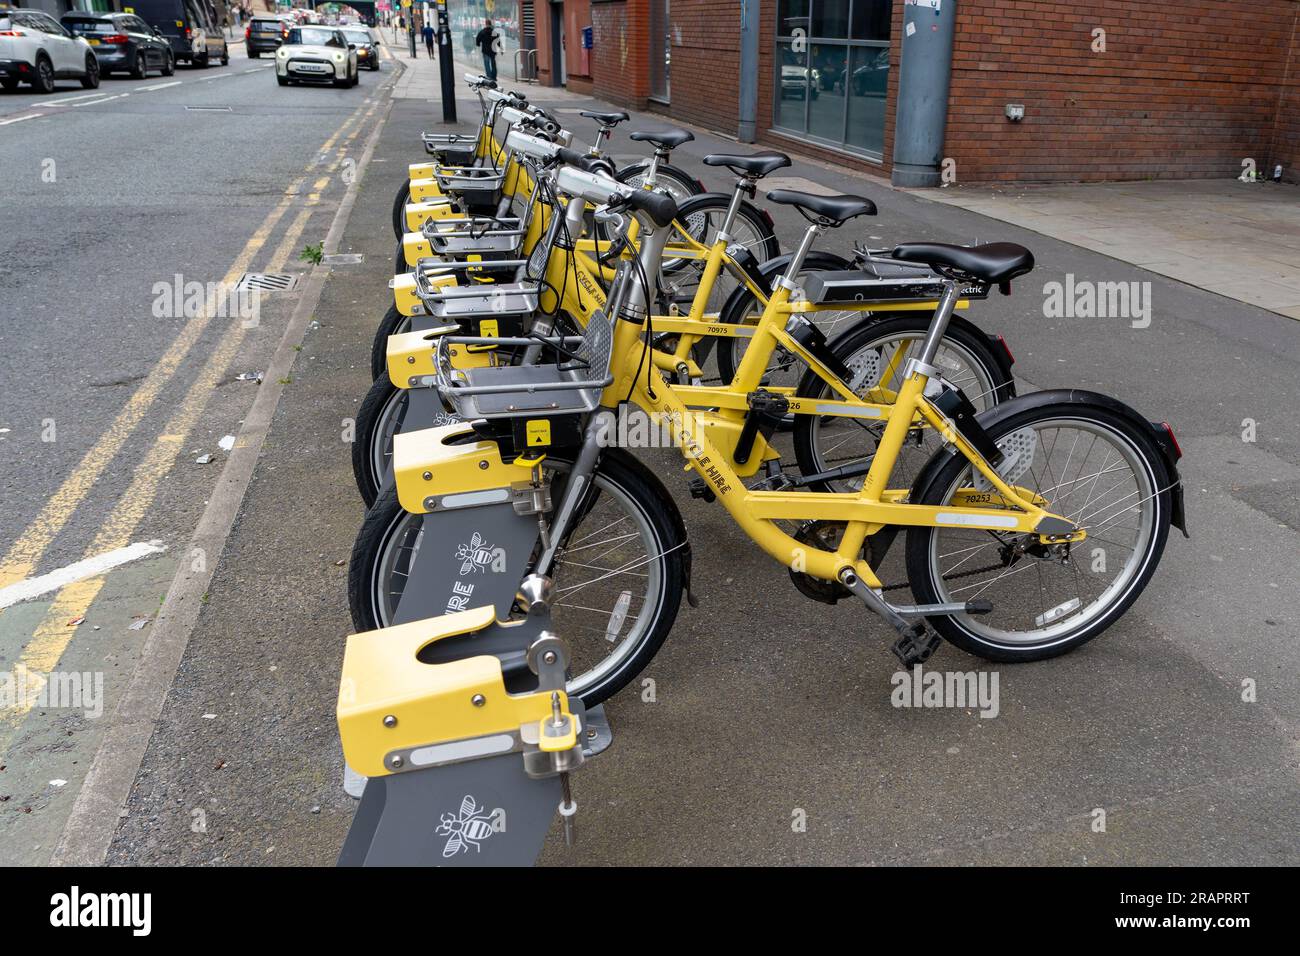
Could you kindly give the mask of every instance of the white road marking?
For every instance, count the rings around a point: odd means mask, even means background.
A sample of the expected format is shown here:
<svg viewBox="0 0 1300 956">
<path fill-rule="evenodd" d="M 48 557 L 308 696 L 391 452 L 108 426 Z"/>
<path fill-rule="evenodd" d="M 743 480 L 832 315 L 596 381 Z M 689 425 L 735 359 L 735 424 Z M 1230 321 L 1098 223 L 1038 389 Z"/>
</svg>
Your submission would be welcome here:
<svg viewBox="0 0 1300 956">
<path fill-rule="evenodd" d="M 94 92 L 90 93 L 67 97 L 55 100 L 46 101 L 45 105 L 61 105 L 61 104 L 75 101 L 107 96 L 107 92 Z"/>
<path fill-rule="evenodd" d="M 30 119 L 41 117 L 46 114 L 36 113 L 34 114 L 28 114 L 5 120 L 0 120 L 0 126 L 8 125 Z"/>
<path fill-rule="evenodd" d="M 85 559 L 38 577 L 27 579 L 0 589 L 0 610 L 13 605 L 62 588 L 70 583 L 99 576 L 116 567 L 166 550 L 158 541 L 136 543 Z"/>
<path fill-rule="evenodd" d="M 131 93 L 123 93 L 87 102 L 73 103 L 69 104 L 69 108 L 76 108 L 91 105 L 97 105 L 108 101 L 127 97 Z"/>
<path fill-rule="evenodd" d="M 149 86 L 136 87 L 134 92 L 151 91 L 172 87 L 177 85 L 181 85 L 182 81 L 178 80 Z"/>
<path fill-rule="evenodd" d="M 266 67 L 256 67 L 258 68 L 253 68 L 242 71 L 243 74 L 249 74 L 259 72 Z"/>
<path fill-rule="evenodd" d="M 217 80 L 225 78 L 231 78 L 236 74 L 230 73 L 220 74 L 207 77 L 203 77 L 198 80 L 200 82 L 204 82 Z"/>
</svg>

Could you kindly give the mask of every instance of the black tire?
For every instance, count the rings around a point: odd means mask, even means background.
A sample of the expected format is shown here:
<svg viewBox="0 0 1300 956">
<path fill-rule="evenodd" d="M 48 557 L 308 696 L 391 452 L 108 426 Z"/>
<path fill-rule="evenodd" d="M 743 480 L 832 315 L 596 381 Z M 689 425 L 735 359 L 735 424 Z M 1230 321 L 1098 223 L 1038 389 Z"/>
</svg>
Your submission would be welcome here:
<svg viewBox="0 0 1300 956">
<path fill-rule="evenodd" d="M 277 79 L 278 85 L 283 86 L 281 87 L 290 85 L 290 81 L 288 77 L 277 75 Z"/>
<path fill-rule="evenodd" d="M 220 61 L 220 66 L 228 66 L 230 61 L 228 44 L 223 47 L 223 51 Z"/>
<path fill-rule="evenodd" d="M 392 212 L 392 221 L 395 237 L 400 240 L 406 232 L 406 227 L 404 213 L 404 207 L 410 200 L 410 188 L 409 179 L 406 179 L 399 188 L 394 200 Z"/>
<path fill-rule="evenodd" d="M 161 71 L 161 76 L 168 77 L 174 75 L 175 71 L 175 61 L 174 56 L 169 49 L 164 57 L 164 61 Z"/>
<path fill-rule="evenodd" d="M 247 55 L 249 59 L 260 59 L 260 52 L 253 50 L 248 50 Z"/>
<path fill-rule="evenodd" d="M 40 55 L 37 59 L 31 82 L 34 92 L 41 94 L 51 94 L 55 88 L 55 80 L 54 71 L 51 63 L 47 57 Z"/>
<path fill-rule="evenodd" d="M 776 258 L 781 254 L 780 248 L 770 216 L 757 206 L 745 200 L 738 209 L 737 222 L 746 224 L 754 236 L 758 237 L 757 241 L 747 246 L 760 263 Z M 731 195 L 719 193 L 703 193 L 692 197 L 679 204 L 677 222 L 689 225 L 689 220 L 692 214 L 721 212 L 725 214 L 731 202 Z"/>
<path fill-rule="evenodd" d="M 729 324 L 755 324 L 761 312 L 757 307 L 757 299 L 747 288 L 737 287 L 725 304 L 720 314 L 720 321 Z M 731 382 L 734 378 L 744 346 L 749 340 L 718 339 L 716 343 L 717 362 L 721 379 L 725 383 Z M 838 255 L 814 250 L 807 258 L 804 272 L 848 270 L 852 267 L 851 261 Z M 770 268 L 777 264 L 768 260 L 764 265 L 763 272 L 770 281 L 784 274 L 790 257 L 785 255 L 779 268 Z M 817 316 L 814 312 L 811 317 L 814 322 Z"/>
<path fill-rule="evenodd" d="M 352 465 L 356 486 L 368 509 L 374 504 L 387 477 L 387 472 L 377 470 L 375 445 L 382 425 L 392 416 L 404 417 L 407 391 L 394 387 L 387 375 L 376 378 L 357 412 L 354 440 L 352 444 Z"/>
<path fill-rule="evenodd" d="M 88 55 L 85 62 L 85 73 L 81 80 L 81 85 L 86 89 L 97 89 L 100 85 L 101 77 L 97 58 L 92 55 Z"/>
<path fill-rule="evenodd" d="M 388 336 L 410 330 L 411 318 L 402 314 L 395 305 L 390 305 L 376 331 L 372 344 L 371 365 L 372 379 L 387 378 L 387 364 L 386 353 Z"/>
<path fill-rule="evenodd" d="M 7 92 L 13 92 L 19 87 L 19 80 L 15 79 L 7 78 L 0 81 L 0 88 Z"/>
<path fill-rule="evenodd" d="M 129 74 L 132 79 L 145 79 L 147 76 L 147 64 L 144 53 L 138 50 L 136 57 Z"/>
<path fill-rule="evenodd" d="M 200 69 L 207 69 L 211 64 L 211 60 L 210 53 L 206 52 L 201 55 L 194 57 L 193 62 L 194 67 Z"/>
<path fill-rule="evenodd" d="M 1151 501 L 1149 538 L 1121 566 L 1125 573 L 1134 560 L 1141 562 L 1132 576 L 1113 586 L 1115 593 L 1091 615 L 1059 634 L 1035 643 L 1012 643 L 996 640 L 978 630 L 995 626 L 984 623 L 997 618 L 998 602 L 994 600 L 994 615 L 952 615 L 929 617 L 928 622 L 942 637 L 962 649 L 991 661 L 1020 662 L 1040 660 L 1062 655 L 1096 637 L 1123 615 L 1145 588 L 1157 566 L 1166 543 L 1173 509 L 1172 472 L 1149 424 L 1126 406 L 1105 396 L 1076 390 L 1031 393 L 978 416 L 981 424 L 995 442 L 1020 429 L 1056 421 L 1081 422 L 1110 433 L 1128 448 L 1154 494 L 1137 502 Z M 919 604 L 948 600 L 937 584 L 931 545 L 935 532 L 944 529 L 910 528 L 907 536 L 906 561 L 911 589 Z M 912 488 L 911 502 L 942 506 L 954 487 L 968 478 L 966 459 L 950 451 L 939 453 Z M 1066 487 L 1062 475 L 1048 475 L 1054 486 Z M 1073 520 L 1071 508 L 1060 509 L 1064 516 Z M 1102 524 L 1113 521 L 1108 513 Z M 1062 621 L 1074 618 L 1073 610 Z"/>
<path fill-rule="evenodd" d="M 624 660 L 586 687 L 571 687 L 589 708 L 619 691 L 642 671 L 664 642 L 677 615 L 689 570 L 689 546 L 681 517 L 666 490 L 653 474 L 635 458 L 618 448 L 604 452 L 593 485 L 617 488 L 624 504 L 636 508 L 654 537 L 659 586 L 646 628 Z M 400 508 L 395 487 L 386 487 L 367 514 L 354 545 L 349 570 L 349 601 L 354 627 L 359 632 L 382 627 L 387 623 L 375 604 L 375 574 L 391 538 L 406 531 L 406 521 L 415 519 Z M 547 460 L 562 466 L 572 463 L 562 452 L 553 452 Z M 557 593 L 564 591 L 563 566 L 556 574 Z M 564 627 L 559 605 L 553 608 L 558 632 Z"/>
<path fill-rule="evenodd" d="M 1015 396 L 1014 381 L 998 360 L 987 337 L 970 322 L 954 315 L 943 340 L 950 348 L 960 349 L 965 360 L 977 366 L 978 379 L 988 390 L 987 396 L 967 395 L 990 408 Z M 836 357 L 847 364 L 851 357 L 875 340 L 912 335 L 923 336 L 933 318 L 929 313 L 897 313 L 887 317 L 868 317 L 833 341 L 830 346 Z M 816 446 L 820 435 L 817 416 L 793 415 L 793 437 L 796 460 L 801 475 L 817 474 L 840 463 L 827 462 Z M 809 368 L 796 388 L 798 397 L 815 398 L 830 397 L 830 387 Z M 810 490 L 825 492 L 845 491 L 825 482 L 814 482 L 808 486 Z M 723 364 L 721 351 L 718 365 Z M 954 381 L 960 387 L 963 381 Z"/>
<path fill-rule="evenodd" d="M 394 260 L 394 275 L 401 275 L 411 271 L 409 266 L 406 261 L 403 242 L 400 238 L 397 242 Z"/>
</svg>

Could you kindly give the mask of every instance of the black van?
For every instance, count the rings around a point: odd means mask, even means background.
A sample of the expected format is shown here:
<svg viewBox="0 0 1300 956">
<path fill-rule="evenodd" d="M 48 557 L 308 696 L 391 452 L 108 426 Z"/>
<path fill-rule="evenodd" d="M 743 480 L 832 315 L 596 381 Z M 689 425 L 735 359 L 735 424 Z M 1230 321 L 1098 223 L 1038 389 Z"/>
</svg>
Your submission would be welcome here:
<svg viewBox="0 0 1300 956">
<path fill-rule="evenodd" d="M 223 66 L 229 63 L 229 51 L 222 24 L 218 23 L 215 10 L 209 0 L 131 0 L 123 5 L 131 7 L 134 14 L 157 28 L 170 43 L 176 63 L 187 62 L 201 68 L 209 66 L 213 61 L 219 61 Z"/>
</svg>

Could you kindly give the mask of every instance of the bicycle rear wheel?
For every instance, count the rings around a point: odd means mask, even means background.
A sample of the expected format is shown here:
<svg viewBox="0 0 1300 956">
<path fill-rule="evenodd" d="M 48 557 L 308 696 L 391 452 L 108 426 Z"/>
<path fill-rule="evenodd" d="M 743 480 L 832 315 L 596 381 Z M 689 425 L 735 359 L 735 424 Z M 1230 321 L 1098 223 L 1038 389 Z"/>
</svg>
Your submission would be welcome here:
<svg viewBox="0 0 1300 956">
<path fill-rule="evenodd" d="M 929 314 L 917 313 L 866 319 L 831 344 L 833 352 L 854 374 L 850 382 L 856 394 L 866 398 L 874 388 L 895 395 L 901 386 L 908 357 L 918 354 L 932 319 Z M 794 448 L 801 475 L 825 474 L 837 468 L 869 468 L 886 421 L 844 417 L 801 415 L 794 417 Z M 967 321 L 953 317 L 933 361 L 948 382 L 961 389 L 978 411 L 987 410 L 1014 395 L 1014 385 L 987 336 Z M 924 463 L 941 447 L 941 439 L 930 430 L 917 428 L 900 455 L 891 483 L 893 487 L 909 487 Z M 821 399 L 834 397 L 829 384 L 800 363 L 804 376 L 797 390 L 798 396 Z M 862 485 L 864 474 L 809 484 L 813 491 L 856 492 Z"/>
<path fill-rule="evenodd" d="M 928 620 L 940 635 L 967 652 L 995 661 L 1032 661 L 1060 655 L 1096 637 L 1126 612 L 1148 583 L 1164 550 L 1173 511 L 1173 472 L 1146 421 L 1115 401 L 1080 391 L 1055 391 L 1025 396 L 980 417 L 981 423 L 1003 450 L 1015 449 L 999 471 L 1009 483 L 1044 497 L 1047 508 L 1088 530 L 1087 540 L 1075 545 L 1043 546 L 1034 535 L 946 527 L 908 529 L 906 559 L 911 588 L 919 604 L 990 600 L 991 614 L 934 616 Z M 982 488 L 965 458 L 950 452 L 929 467 L 911 496 L 914 503 L 948 505 L 959 489 Z"/>
</svg>

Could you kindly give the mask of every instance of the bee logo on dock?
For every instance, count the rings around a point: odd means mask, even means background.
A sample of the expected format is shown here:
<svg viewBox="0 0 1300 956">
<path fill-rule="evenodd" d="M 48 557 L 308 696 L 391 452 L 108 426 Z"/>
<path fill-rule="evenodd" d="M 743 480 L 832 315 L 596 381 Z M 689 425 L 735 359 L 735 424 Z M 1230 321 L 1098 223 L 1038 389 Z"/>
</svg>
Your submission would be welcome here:
<svg viewBox="0 0 1300 956">
<path fill-rule="evenodd" d="M 504 815 L 501 810 L 489 811 L 478 805 L 473 795 L 464 795 L 458 814 L 443 813 L 435 833 L 448 837 L 442 853 L 444 858 L 453 857 L 472 848 L 477 852 L 481 852 L 481 843 L 504 828 Z"/>
<path fill-rule="evenodd" d="M 490 569 L 495 571 L 504 570 L 504 550 L 488 545 L 480 533 L 474 532 L 469 542 L 456 548 L 455 557 L 462 561 L 459 573 L 463 576 L 475 572 L 484 572 Z"/>
</svg>

